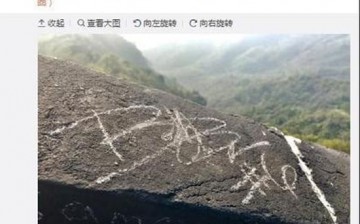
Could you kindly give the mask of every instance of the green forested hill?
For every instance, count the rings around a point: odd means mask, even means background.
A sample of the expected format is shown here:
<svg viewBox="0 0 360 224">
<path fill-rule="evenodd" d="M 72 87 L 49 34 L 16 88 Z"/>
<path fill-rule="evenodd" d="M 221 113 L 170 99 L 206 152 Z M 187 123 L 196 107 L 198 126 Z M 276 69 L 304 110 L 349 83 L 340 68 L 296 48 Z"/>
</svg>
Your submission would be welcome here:
<svg viewBox="0 0 360 224">
<path fill-rule="evenodd" d="M 143 52 L 155 69 L 175 78 L 182 84 L 198 91 L 208 99 L 208 106 L 225 112 L 245 115 L 272 126 L 277 126 L 289 134 L 295 135 L 304 139 L 322 144 L 328 147 L 346 151 L 350 151 L 350 118 L 349 114 L 350 106 L 350 41 L 348 35 L 259 35 L 249 37 L 237 42 L 225 44 L 219 46 L 213 45 L 208 42 L 177 45 L 166 45 Z M 166 55 L 161 61 L 161 55 Z"/>
<path fill-rule="evenodd" d="M 349 151 L 350 128 L 349 101 L 349 80 L 341 80 L 327 79 L 322 77 L 304 76 L 291 76 L 289 77 L 245 79 L 239 79 L 231 84 L 227 84 L 228 88 L 222 91 L 222 96 L 216 97 L 217 94 L 210 88 L 206 95 L 213 95 L 211 106 L 232 113 L 236 112 L 267 124 L 271 126 L 275 126 L 290 134 L 295 135 L 303 139 L 319 143 L 332 148 L 340 149 L 345 151 Z M 228 94 L 232 97 L 223 97 Z"/>
<path fill-rule="evenodd" d="M 311 73 L 322 74 L 328 77 L 333 76 L 337 78 L 344 78 L 349 79 L 350 56 L 350 43 L 348 35 L 258 35 L 249 37 L 237 42 L 216 46 L 208 42 L 199 42 L 179 45 L 169 44 L 145 51 L 144 54 L 150 61 L 152 65 L 156 70 L 169 72 L 168 75 L 175 75 L 179 78 L 186 77 L 193 73 L 200 75 L 222 76 L 231 74 L 237 76 L 265 76 L 282 74 L 307 73 Z"/>
<path fill-rule="evenodd" d="M 84 65 L 105 73 L 132 81 L 144 85 L 166 91 L 201 104 L 206 105 L 206 100 L 196 91 L 188 91 L 176 82 L 175 78 L 168 78 L 150 68 L 147 60 L 136 47 L 136 46 L 118 35 L 112 34 L 102 35 L 104 34 L 83 35 L 71 34 L 65 35 L 50 35 L 41 37 L 39 41 L 39 54 L 73 61 Z"/>
</svg>

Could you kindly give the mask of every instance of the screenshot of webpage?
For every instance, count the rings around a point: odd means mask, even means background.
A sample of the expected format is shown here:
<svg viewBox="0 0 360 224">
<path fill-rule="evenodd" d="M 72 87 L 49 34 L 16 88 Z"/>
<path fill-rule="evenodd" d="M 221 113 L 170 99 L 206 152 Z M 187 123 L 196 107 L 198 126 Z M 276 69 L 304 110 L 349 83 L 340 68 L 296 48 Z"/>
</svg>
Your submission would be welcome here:
<svg viewBox="0 0 360 224">
<path fill-rule="evenodd" d="M 181 1 L 101 1 L 37 0 L 10 2 L 1 1 L 0 10 L 1 39 L 0 44 L 1 154 L 0 223 L 47 224 L 206 224 L 324 223 L 335 224 L 359 223 L 359 4 L 354 0 L 328 2 L 323 0 L 285 1 Z"/>
</svg>

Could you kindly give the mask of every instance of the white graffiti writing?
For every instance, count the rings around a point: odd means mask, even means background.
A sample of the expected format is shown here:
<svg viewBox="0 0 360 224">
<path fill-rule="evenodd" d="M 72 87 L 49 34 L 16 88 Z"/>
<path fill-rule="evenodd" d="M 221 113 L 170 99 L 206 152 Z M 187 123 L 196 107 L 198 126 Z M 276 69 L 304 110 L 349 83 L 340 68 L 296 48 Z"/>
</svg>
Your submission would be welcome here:
<svg viewBox="0 0 360 224">
<path fill-rule="evenodd" d="M 93 110 L 93 115 L 76 121 L 50 132 L 49 135 L 55 135 L 74 128 L 80 124 L 92 119 L 96 122 L 103 135 L 101 144 L 107 145 L 121 163 L 127 160 L 121 152 L 121 147 L 115 147 L 114 142 L 120 138 L 124 137 L 146 128 L 160 127 L 164 127 L 164 131 L 160 136 L 165 145 L 151 154 L 145 155 L 143 157 L 131 162 L 127 167 L 116 170 L 104 176 L 99 177 L 96 181 L 97 185 L 110 181 L 113 177 L 122 175 L 148 163 L 164 154 L 167 151 L 174 153 L 178 163 L 189 166 L 194 163 L 206 160 L 212 156 L 224 151 L 229 163 L 233 164 L 238 156 L 247 151 L 271 145 L 268 141 L 264 141 L 256 142 L 245 147 L 241 147 L 241 136 L 236 132 L 227 129 L 227 125 L 225 121 L 211 117 L 197 117 L 189 118 L 176 109 L 169 109 L 165 107 L 163 111 L 154 106 L 139 105 L 122 108 L 118 108 L 102 112 L 97 112 Z M 254 173 L 257 169 L 248 171 L 249 166 L 245 164 L 241 166 L 241 171 L 245 175 L 244 179 L 232 187 L 233 191 L 243 186 L 247 183 L 253 183 L 249 193 L 243 201 L 243 204 L 248 203 L 256 191 L 263 195 L 266 195 L 262 188 L 264 186 L 269 188 L 268 182 L 271 182 L 282 189 L 290 191 L 296 198 L 294 190 L 296 181 L 296 172 L 294 168 L 289 165 L 285 165 L 281 168 L 284 186 L 280 186 L 276 180 L 271 176 L 265 165 L 263 154 L 262 158 L 263 170 L 266 175 L 260 176 Z M 103 119 L 108 115 L 112 115 L 114 113 L 141 113 L 140 120 L 129 126 L 116 132 L 111 134 L 104 123 Z M 206 139 L 210 137 L 221 139 L 221 143 L 215 146 L 208 143 Z M 294 173 L 294 180 L 289 184 L 286 176 L 289 171 Z M 211 123 L 211 127 L 200 124 L 208 124 Z M 184 145 L 188 145 L 184 153 Z"/>
<path fill-rule="evenodd" d="M 263 188 L 264 187 L 270 190 L 270 183 L 280 188 L 285 191 L 289 190 L 294 197 L 297 198 L 297 196 L 294 191 L 296 189 L 295 184 L 297 180 L 297 174 L 294 168 L 289 165 L 285 165 L 281 167 L 282 175 L 283 185 L 280 185 L 272 176 L 268 170 L 265 160 L 265 152 L 261 156 L 261 167 L 264 174 L 260 175 L 257 173 L 258 169 L 250 166 L 246 163 L 245 163 L 239 167 L 244 175 L 243 179 L 236 184 L 230 188 L 235 191 L 248 184 L 252 185 L 251 186 L 249 191 L 245 198 L 242 201 L 243 204 L 249 204 L 251 199 L 253 198 L 255 193 L 257 192 L 264 196 L 267 196 Z M 291 171 L 293 174 L 293 179 L 291 184 L 289 184 L 287 176 L 287 171 Z"/>
<path fill-rule="evenodd" d="M 327 200 L 324 194 L 320 188 L 316 184 L 312 175 L 312 171 L 307 165 L 302 158 L 304 157 L 300 151 L 297 145 L 301 143 L 301 140 L 298 139 L 291 136 L 284 136 L 292 151 L 298 160 L 299 165 L 302 170 L 305 174 L 307 178 L 311 185 L 312 189 L 315 193 L 319 200 L 321 202 L 328 212 L 334 224 L 338 223 L 337 222 L 337 218 L 335 212 L 335 210 Z"/>
</svg>

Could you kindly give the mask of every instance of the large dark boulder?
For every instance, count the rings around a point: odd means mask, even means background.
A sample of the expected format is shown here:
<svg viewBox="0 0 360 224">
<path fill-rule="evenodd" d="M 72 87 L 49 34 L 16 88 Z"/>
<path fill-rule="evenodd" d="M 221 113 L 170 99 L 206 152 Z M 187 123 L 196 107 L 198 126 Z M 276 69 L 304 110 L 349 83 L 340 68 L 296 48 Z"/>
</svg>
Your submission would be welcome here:
<svg viewBox="0 0 360 224">
<path fill-rule="evenodd" d="M 186 224 L 197 223 L 211 224 L 235 223 L 349 223 L 349 157 L 345 154 L 322 148 L 285 135 L 275 128 L 269 128 L 244 117 L 223 114 L 160 91 L 140 86 L 93 71 L 71 63 L 39 56 L 39 144 L 38 152 L 39 188 L 39 223 L 102 223 L 106 224 L 129 223 L 139 224 L 182 223 Z"/>
</svg>

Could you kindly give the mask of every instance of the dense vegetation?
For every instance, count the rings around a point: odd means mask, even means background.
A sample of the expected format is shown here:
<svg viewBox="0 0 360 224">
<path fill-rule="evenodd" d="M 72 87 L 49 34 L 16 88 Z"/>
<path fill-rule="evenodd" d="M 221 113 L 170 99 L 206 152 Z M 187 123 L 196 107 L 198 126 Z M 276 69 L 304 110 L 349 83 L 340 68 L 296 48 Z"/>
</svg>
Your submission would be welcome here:
<svg viewBox="0 0 360 224">
<path fill-rule="evenodd" d="M 97 70 L 114 76 L 132 81 L 150 87 L 160 89 L 206 106 L 206 99 L 200 95 L 197 91 L 189 91 L 178 84 L 175 78 L 167 78 L 151 69 L 147 60 L 137 48 L 135 45 L 127 41 L 118 35 L 72 35 L 51 35 L 40 38 L 39 45 L 39 54 L 54 57 L 61 59 L 71 60 Z"/>
<path fill-rule="evenodd" d="M 179 45 L 166 45 L 144 52 L 156 70 L 177 78 L 180 83 L 190 88 L 196 89 L 208 99 L 208 106 L 225 112 L 241 114 L 262 122 L 270 126 L 278 127 L 288 134 L 294 135 L 306 140 L 318 143 L 328 147 L 349 152 L 350 148 L 350 46 L 349 35 L 271 35 L 269 36 L 252 36 L 238 42 L 217 46 L 205 42 Z M 159 60 L 163 55 L 167 56 Z"/>
</svg>

